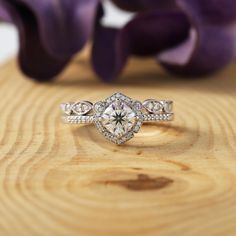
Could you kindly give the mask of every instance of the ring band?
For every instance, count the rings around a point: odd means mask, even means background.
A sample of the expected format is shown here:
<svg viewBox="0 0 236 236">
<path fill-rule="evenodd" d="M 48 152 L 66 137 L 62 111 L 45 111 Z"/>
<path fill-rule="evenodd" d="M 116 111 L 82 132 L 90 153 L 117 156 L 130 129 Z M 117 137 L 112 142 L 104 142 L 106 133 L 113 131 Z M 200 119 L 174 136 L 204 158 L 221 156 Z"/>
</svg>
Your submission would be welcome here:
<svg viewBox="0 0 236 236">
<path fill-rule="evenodd" d="M 95 124 L 100 133 L 109 140 L 117 144 L 122 144 L 131 139 L 134 135 L 134 133 L 138 133 L 143 123 L 148 122 L 169 121 L 173 120 L 174 116 L 172 112 L 173 108 L 173 102 L 168 100 L 162 100 L 148 99 L 143 102 L 138 101 L 130 98 L 121 93 L 116 93 L 102 101 L 100 101 L 94 104 L 88 101 L 70 102 L 61 104 L 61 109 L 63 113 L 62 119 L 65 124 Z"/>
</svg>

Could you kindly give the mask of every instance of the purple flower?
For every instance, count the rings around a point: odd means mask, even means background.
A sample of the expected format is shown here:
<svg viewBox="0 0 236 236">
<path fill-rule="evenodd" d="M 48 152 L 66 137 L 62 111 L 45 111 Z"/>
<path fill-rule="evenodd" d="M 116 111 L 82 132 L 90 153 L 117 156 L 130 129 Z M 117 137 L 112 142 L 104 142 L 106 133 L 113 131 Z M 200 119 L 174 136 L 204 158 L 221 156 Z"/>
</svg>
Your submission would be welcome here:
<svg viewBox="0 0 236 236">
<path fill-rule="evenodd" d="M 172 73 L 190 76 L 196 76 L 209 74 L 223 68 L 235 58 L 236 52 L 236 0 L 129 0 L 112 0 L 117 6 L 123 9 L 136 12 L 136 16 L 121 29 L 106 27 L 102 24 L 103 11 L 99 0 L 0 0 L 0 17 L 15 24 L 19 28 L 20 41 L 19 64 L 24 73 L 39 80 L 47 80 L 57 75 L 71 59 L 73 55 L 80 51 L 89 39 L 93 38 L 92 59 L 93 66 L 97 74 L 105 81 L 111 81 L 119 75 L 131 55 L 142 56 L 152 56 L 159 63 Z"/>
<path fill-rule="evenodd" d="M 153 0 L 113 0 L 117 5 L 127 10 L 138 11 L 137 16 L 115 36 L 113 36 L 114 45 L 113 46 L 113 52 L 104 49 L 100 49 L 108 54 L 106 62 L 102 61 L 105 66 L 96 62 L 96 53 L 94 53 L 94 63 L 97 73 L 106 80 L 110 80 L 117 76 L 124 64 L 124 62 L 130 54 L 142 56 L 144 55 L 155 56 L 158 62 L 162 64 L 166 69 L 173 73 L 182 75 L 191 76 L 207 75 L 223 68 L 231 62 L 235 58 L 236 52 L 236 1 L 232 0 L 167 0 L 169 1 L 161 0 L 157 1 Z M 96 37 L 95 39 L 95 47 L 101 47 L 101 42 L 96 46 Z M 106 67 L 115 68 L 109 72 Z M 108 30 L 100 26 L 100 31 Z"/>
<path fill-rule="evenodd" d="M 236 54 L 236 2 L 233 0 L 206 0 L 208 1 L 200 0 L 178 0 L 176 2 L 181 10 L 186 14 L 191 24 L 190 32 L 188 38 L 176 48 L 170 49 L 163 52 L 157 56 L 158 60 L 169 70 L 172 72 L 183 75 L 197 76 L 210 74 L 223 68 L 235 58 Z"/>
<path fill-rule="evenodd" d="M 16 25 L 19 31 L 20 43 L 19 61 L 21 69 L 29 76 L 37 79 L 38 80 L 47 80 L 58 74 L 70 60 L 73 55 L 82 49 L 87 41 L 90 37 L 93 31 L 93 26 L 97 9 L 98 1 L 96 0 L 39 0 L 0 0 L 0 17 L 12 22 Z"/>
</svg>

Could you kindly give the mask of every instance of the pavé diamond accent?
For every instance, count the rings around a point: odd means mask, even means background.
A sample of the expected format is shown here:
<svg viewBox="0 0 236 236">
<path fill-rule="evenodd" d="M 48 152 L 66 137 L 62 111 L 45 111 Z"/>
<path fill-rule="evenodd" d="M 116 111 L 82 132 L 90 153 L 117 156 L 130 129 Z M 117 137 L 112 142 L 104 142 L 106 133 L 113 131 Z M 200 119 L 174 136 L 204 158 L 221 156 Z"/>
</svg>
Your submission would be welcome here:
<svg viewBox="0 0 236 236">
<path fill-rule="evenodd" d="M 90 102 L 84 101 L 83 101 L 73 104 L 71 108 L 74 113 L 78 115 L 84 115 L 88 113 L 92 110 L 93 106 Z"/>
<path fill-rule="evenodd" d="M 106 102 L 101 101 L 94 104 L 94 111 L 98 113 L 102 113 L 105 109 L 107 105 Z"/>
<path fill-rule="evenodd" d="M 70 115 L 85 115 L 89 113 L 92 109 L 93 108 L 93 104 L 87 101 L 79 101 L 81 102 L 71 103 L 65 103 L 61 104 L 61 109 L 65 114 Z"/>
<path fill-rule="evenodd" d="M 173 103 L 172 101 L 160 100 L 160 101 L 153 99 L 148 99 L 143 102 L 143 104 L 144 108 L 149 112 L 154 114 L 158 114 L 164 112 L 170 112 L 172 111 L 172 107 Z"/>
<path fill-rule="evenodd" d="M 147 99 L 149 100 L 145 100 L 143 103 L 143 105 L 147 111 L 155 114 L 161 112 L 163 107 L 163 106 L 159 101 L 152 99 Z"/>
</svg>

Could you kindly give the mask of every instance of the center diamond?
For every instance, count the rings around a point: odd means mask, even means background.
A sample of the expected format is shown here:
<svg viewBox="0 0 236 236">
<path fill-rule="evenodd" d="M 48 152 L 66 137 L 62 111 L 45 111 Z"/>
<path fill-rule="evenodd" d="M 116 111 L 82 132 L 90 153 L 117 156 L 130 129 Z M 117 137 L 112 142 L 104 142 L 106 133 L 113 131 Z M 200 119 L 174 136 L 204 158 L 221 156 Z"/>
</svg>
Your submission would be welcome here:
<svg viewBox="0 0 236 236">
<path fill-rule="evenodd" d="M 94 110 L 95 112 L 94 121 L 100 133 L 106 138 L 114 143 L 119 145 L 124 143 L 133 138 L 135 133 L 138 133 L 139 129 L 140 129 L 143 122 L 142 105 L 139 101 L 134 100 L 120 93 L 116 93 L 111 96 L 106 98 L 104 101 L 100 101 L 94 104 Z"/>
<path fill-rule="evenodd" d="M 124 102 L 120 100 L 116 100 L 108 106 L 105 110 L 101 116 L 101 124 L 111 133 L 118 138 L 122 137 L 124 135 L 130 131 L 135 126 L 136 122 L 136 115 L 135 113 L 130 106 L 129 106 Z"/>
</svg>

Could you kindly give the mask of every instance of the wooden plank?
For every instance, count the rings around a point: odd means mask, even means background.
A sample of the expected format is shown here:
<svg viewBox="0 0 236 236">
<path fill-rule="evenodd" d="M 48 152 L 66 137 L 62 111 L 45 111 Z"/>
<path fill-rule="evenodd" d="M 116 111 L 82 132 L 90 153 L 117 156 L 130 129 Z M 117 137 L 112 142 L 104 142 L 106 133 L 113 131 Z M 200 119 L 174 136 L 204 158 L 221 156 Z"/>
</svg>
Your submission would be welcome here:
<svg viewBox="0 0 236 236">
<path fill-rule="evenodd" d="M 233 65 L 220 74 L 204 79 L 182 79 L 167 75 L 150 60 L 144 61 L 133 59 L 120 79 L 114 84 L 105 84 L 96 79 L 85 56 L 76 59 L 61 77 L 53 83 L 39 84 L 26 79 L 19 73 L 14 60 L 0 69 L 0 105 L 1 109 L 0 122 L 0 179 L 1 183 L 0 198 L 0 235 L 46 235 L 116 236 L 125 235 L 166 236 L 171 235 L 192 236 L 235 235 L 236 229 L 236 109 L 236 71 Z M 175 100 L 176 120 L 167 124 L 153 124 L 145 125 L 137 136 L 124 146 L 117 146 L 105 140 L 96 130 L 94 126 L 70 126 L 61 124 L 59 106 L 61 102 L 80 99 L 96 101 L 111 95 L 114 91 L 120 91 L 132 97 L 142 100 L 149 97 Z"/>
</svg>

